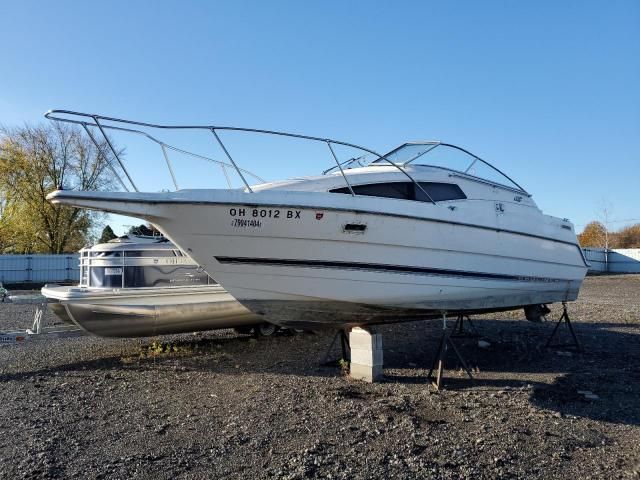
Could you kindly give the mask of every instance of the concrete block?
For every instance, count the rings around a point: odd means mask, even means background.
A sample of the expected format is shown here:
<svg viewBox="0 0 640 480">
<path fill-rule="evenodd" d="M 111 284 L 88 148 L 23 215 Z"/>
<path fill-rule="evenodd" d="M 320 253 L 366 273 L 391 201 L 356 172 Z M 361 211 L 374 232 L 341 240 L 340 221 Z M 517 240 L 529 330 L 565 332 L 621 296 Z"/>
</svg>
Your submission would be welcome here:
<svg viewBox="0 0 640 480">
<path fill-rule="evenodd" d="M 367 330 L 358 327 L 352 328 L 349 333 L 349 342 L 351 348 L 372 348 L 372 337 L 371 333 Z"/>
<path fill-rule="evenodd" d="M 366 329 L 358 328 L 354 328 L 350 331 L 349 338 L 351 355 L 350 376 L 356 379 L 372 382 L 379 380 L 382 376 L 383 358 L 382 335 L 374 333 Z"/>
<path fill-rule="evenodd" d="M 383 350 L 377 350 L 355 349 L 351 348 L 351 362 L 369 366 L 379 365 L 383 365 Z"/>
<path fill-rule="evenodd" d="M 377 334 L 363 328 L 355 327 L 349 332 L 349 342 L 351 348 L 372 349 L 383 349 L 382 340 L 382 334 Z"/>
<path fill-rule="evenodd" d="M 350 368 L 350 377 L 355 379 L 360 380 L 367 382 L 372 383 L 381 379 L 383 374 L 382 365 L 372 366 L 374 367 L 351 363 Z"/>
</svg>

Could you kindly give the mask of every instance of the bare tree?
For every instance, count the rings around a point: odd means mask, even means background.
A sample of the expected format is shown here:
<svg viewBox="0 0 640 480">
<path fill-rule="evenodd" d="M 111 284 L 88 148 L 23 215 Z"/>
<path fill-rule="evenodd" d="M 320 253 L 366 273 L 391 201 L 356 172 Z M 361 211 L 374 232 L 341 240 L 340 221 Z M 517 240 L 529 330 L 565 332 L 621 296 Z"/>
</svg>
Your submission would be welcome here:
<svg viewBox="0 0 640 480">
<path fill-rule="evenodd" d="M 610 224 L 613 211 L 613 206 L 611 202 L 607 199 L 603 197 L 600 203 L 600 214 L 599 214 L 601 222 L 604 227 L 604 244 L 605 252 L 609 250 L 610 246 L 610 231 L 609 224 Z"/>
</svg>

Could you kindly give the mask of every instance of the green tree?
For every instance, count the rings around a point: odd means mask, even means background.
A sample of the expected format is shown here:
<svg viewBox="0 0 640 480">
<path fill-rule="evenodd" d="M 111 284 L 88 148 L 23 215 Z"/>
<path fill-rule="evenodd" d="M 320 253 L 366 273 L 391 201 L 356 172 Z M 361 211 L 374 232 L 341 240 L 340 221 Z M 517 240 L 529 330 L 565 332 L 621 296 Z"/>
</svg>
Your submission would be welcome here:
<svg viewBox="0 0 640 480">
<path fill-rule="evenodd" d="M 0 252 L 29 253 L 39 252 L 58 253 L 76 251 L 86 245 L 92 231 L 105 215 L 78 208 L 50 204 L 45 198 L 48 193 L 61 187 L 82 190 L 99 190 L 113 188 L 116 180 L 108 165 L 112 160 L 105 145 L 100 145 L 100 151 L 84 133 L 75 127 L 59 124 L 0 129 Z"/>
<path fill-rule="evenodd" d="M 98 243 L 106 243 L 111 240 L 117 237 L 110 226 L 111 225 L 106 225 L 102 231 L 102 233 L 98 241 Z"/>
<path fill-rule="evenodd" d="M 150 224 L 142 224 L 138 226 L 134 226 L 130 227 L 128 233 L 132 235 L 141 236 L 160 236 L 161 234 L 153 225 L 149 223 Z"/>
</svg>

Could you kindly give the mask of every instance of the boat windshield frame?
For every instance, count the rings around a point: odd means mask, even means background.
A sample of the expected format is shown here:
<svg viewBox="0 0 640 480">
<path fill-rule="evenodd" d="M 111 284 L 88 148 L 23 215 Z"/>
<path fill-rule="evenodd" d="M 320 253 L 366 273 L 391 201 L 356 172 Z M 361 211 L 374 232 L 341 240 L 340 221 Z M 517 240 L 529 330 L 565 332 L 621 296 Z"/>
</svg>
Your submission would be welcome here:
<svg viewBox="0 0 640 480">
<path fill-rule="evenodd" d="M 416 142 L 407 142 L 397 147 L 384 155 L 391 160 L 393 155 L 399 152 L 403 149 L 422 145 L 432 147 L 411 157 L 407 160 L 403 162 L 395 162 L 405 167 L 411 164 L 442 169 L 446 170 L 490 184 L 517 191 L 530 197 L 530 194 L 515 181 L 499 169 L 476 155 L 465 149 L 456 145 L 437 141 L 420 141 Z M 443 147 L 455 149 L 471 157 L 469 164 L 464 171 L 439 165 L 424 164 L 420 163 L 413 163 L 418 159 L 427 155 L 439 147 Z M 508 181 L 510 185 L 470 173 L 471 170 L 477 162 L 482 163 Z M 380 165 L 379 159 L 375 159 L 368 166 L 376 166 Z"/>
<path fill-rule="evenodd" d="M 215 163 L 220 166 L 226 178 L 229 188 L 233 188 L 227 170 L 234 169 L 250 194 L 253 190 L 245 176 L 252 176 L 262 183 L 266 183 L 263 179 L 245 169 L 239 167 L 220 137 L 219 132 L 229 131 L 279 136 L 325 143 L 336 166 L 324 172 L 325 173 L 337 168 L 340 172 L 351 195 L 355 198 L 356 194 L 345 172 L 355 159 L 358 163 L 361 157 L 340 162 L 333 147 L 340 146 L 356 149 L 376 157 L 369 165 L 380 162 L 395 168 L 410 180 L 434 205 L 438 205 L 407 170 L 406 165 L 393 162 L 387 156 L 408 144 L 404 144 L 385 155 L 363 146 L 324 137 L 317 137 L 280 131 L 248 128 L 211 125 L 164 125 L 67 110 L 56 109 L 47 111 L 44 116 L 53 121 L 73 124 L 81 126 L 95 145 L 99 154 L 105 158 L 108 167 L 117 178 L 125 191 L 129 191 L 129 185 L 135 192 L 139 191 L 127 169 L 107 135 L 106 130 L 121 131 L 141 135 L 159 145 L 176 190 L 179 188 L 167 150 L 172 150 Z M 164 130 L 201 130 L 210 132 L 229 162 L 217 160 L 190 152 L 171 145 L 149 134 L 140 128 Z M 483 160 L 461 148 L 451 145 L 486 164 L 507 178 L 503 173 Z M 95 132 L 100 132 L 105 142 L 101 145 L 96 139 Z M 523 194 L 530 195 L 510 178 Z M 115 170 L 117 165 L 124 174 L 125 179 Z M 450 145 L 439 142 L 432 142 L 438 145 Z"/>
</svg>

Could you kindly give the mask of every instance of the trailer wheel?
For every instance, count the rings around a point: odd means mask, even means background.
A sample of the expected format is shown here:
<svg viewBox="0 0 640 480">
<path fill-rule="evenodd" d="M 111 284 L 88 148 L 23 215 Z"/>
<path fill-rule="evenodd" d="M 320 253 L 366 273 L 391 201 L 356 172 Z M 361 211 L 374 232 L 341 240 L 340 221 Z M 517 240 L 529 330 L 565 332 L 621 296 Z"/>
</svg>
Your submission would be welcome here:
<svg viewBox="0 0 640 480">
<path fill-rule="evenodd" d="M 271 336 L 279 330 L 279 328 L 277 325 L 266 322 L 264 322 L 260 324 L 255 328 L 256 333 L 260 336 L 265 337 Z"/>
</svg>

